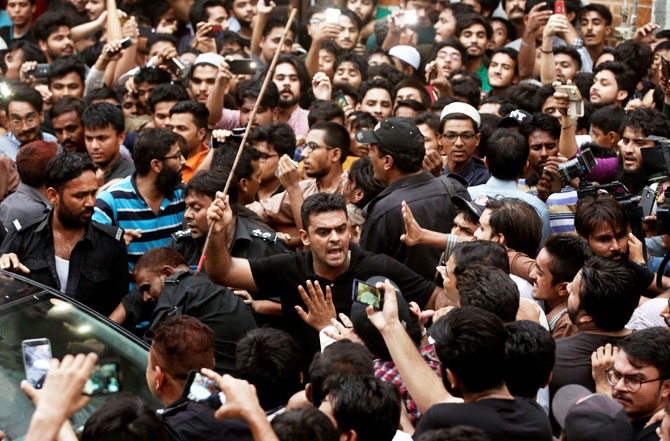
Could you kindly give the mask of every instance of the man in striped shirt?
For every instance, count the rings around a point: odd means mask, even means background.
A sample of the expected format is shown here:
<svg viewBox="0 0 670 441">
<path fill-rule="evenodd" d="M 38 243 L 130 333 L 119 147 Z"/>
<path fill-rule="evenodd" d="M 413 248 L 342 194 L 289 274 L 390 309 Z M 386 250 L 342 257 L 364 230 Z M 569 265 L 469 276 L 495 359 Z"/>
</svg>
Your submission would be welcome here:
<svg viewBox="0 0 670 441">
<path fill-rule="evenodd" d="M 171 234 L 181 229 L 185 206 L 182 192 L 181 173 L 185 160 L 183 154 L 186 144 L 183 137 L 166 129 L 149 128 L 141 131 L 136 139 L 133 151 L 133 158 L 136 172 L 119 183 L 99 193 L 97 197 L 93 219 L 97 222 L 119 226 L 124 229 L 128 252 L 128 264 L 130 273 L 143 253 L 152 248 L 165 246 L 171 239 Z"/>
</svg>

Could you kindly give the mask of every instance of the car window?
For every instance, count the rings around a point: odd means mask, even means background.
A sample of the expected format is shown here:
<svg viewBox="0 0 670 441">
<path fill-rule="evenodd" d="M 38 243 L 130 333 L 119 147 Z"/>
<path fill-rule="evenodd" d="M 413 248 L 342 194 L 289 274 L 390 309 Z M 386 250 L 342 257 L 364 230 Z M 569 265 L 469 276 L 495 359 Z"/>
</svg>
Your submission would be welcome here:
<svg viewBox="0 0 670 441">
<path fill-rule="evenodd" d="M 0 303 L 0 396 L 3 403 L 0 407 L 0 430 L 4 431 L 9 440 L 22 439 L 27 431 L 34 408 L 31 401 L 19 388 L 21 380 L 25 379 L 21 342 L 26 339 L 45 338 L 50 339 L 53 356 L 60 359 L 67 354 L 96 352 L 101 360 L 118 362 L 121 375 L 121 390 L 142 397 L 146 403 L 156 409 L 161 406 L 149 390 L 146 383 L 145 374 L 148 352 L 146 347 L 93 314 L 57 297 L 50 292 L 41 290 L 37 293 L 32 293 L 10 303 Z M 107 396 L 94 396 L 92 402 L 70 419 L 76 431 L 83 425 L 90 414 L 106 400 Z M 5 288 L 3 281 L 7 279 L 0 275 L 0 296 Z"/>
</svg>

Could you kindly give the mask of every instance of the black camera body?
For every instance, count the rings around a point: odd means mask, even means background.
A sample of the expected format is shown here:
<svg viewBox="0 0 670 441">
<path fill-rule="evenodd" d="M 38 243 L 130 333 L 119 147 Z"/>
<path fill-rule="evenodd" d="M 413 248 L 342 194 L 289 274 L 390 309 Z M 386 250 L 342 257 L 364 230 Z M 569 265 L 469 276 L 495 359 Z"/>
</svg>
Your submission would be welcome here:
<svg viewBox="0 0 670 441">
<path fill-rule="evenodd" d="M 579 178 L 583 178 L 597 165 L 597 161 L 590 149 L 585 149 L 577 154 L 576 157 L 569 161 L 558 165 L 558 170 L 564 183 L 568 184 L 572 179 Z"/>
</svg>

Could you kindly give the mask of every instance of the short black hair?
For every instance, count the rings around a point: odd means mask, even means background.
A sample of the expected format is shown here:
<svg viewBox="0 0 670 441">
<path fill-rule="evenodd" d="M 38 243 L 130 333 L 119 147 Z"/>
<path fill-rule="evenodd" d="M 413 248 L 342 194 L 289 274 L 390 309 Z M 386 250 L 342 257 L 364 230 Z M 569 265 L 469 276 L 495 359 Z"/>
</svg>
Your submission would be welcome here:
<svg viewBox="0 0 670 441">
<path fill-rule="evenodd" d="M 488 168 L 491 175 L 496 178 L 509 181 L 518 179 L 524 171 L 529 155 L 529 147 L 528 143 L 524 137 L 516 131 L 501 128 L 494 131 L 488 141 L 486 147 L 486 159 Z"/>
<path fill-rule="evenodd" d="M 310 127 L 310 131 L 317 130 L 324 130 L 324 140 L 328 146 L 339 149 L 341 153 L 339 162 L 344 163 L 350 151 L 350 147 L 351 139 L 347 130 L 341 125 L 334 122 L 327 121 L 317 123 Z"/>
<path fill-rule="evenodd" d="M 435 60 L 439 51 L 440 50 L 445 47 L 450 47 L 457 50 L 460 54 L 463 61 L 467 60 L 467 50 L 463 44 L 459 40 L 455 38 L 450 38 L 435 44 L 432 49 L 427 59 L 431 61 Z"/>
<path fill-rule="evenodd" d="M 589 3 L 582 8 L 579 14 L 579 20 L 581 21 L 582 17 L 587 13 L 593 11 L 597 13 L 602 17 L 605 22 L 606 26 L 611 26 L 612 22 L 612 15 L 608 7 L 600 4 L 594 3 Z"/>
<path fill-rule="evenodd" d="M 395 434 L 400 420 L 401 400 L 399 389 L 388 382 L 383 381 L 373 376 L 359 376 L 348 373 L 338 373 L 328 378 L 325 385 L 334 416 L 340 433 L 345 433 L 351 430 L 355 431 L 359 440 L 364 441 L 391 441 Z"/>
<path fill-rule="evenodd" d="M 537 91 L 532 95 L 532 109 L 529 111 L 532 113 L 538 113 L 542 111 L 542 107 L 548 98 L 552 97 L 555 92 L 554 87 L 550 84 L 546 84 L 535 90 Z"/>
<path fill-rule="evenodd" d="M 358 343 L 355 343 L 348 339 L 344 339 L 336 342 L 328 346 L 320 353 L 316 353 L 309 367 L 309 371 L 312 388 L 312 400 L 314 407 L 318 408 L 327 394 L 324 390 L 324 386 L 329 377 L 337 373 L 346 372 L 361 376 L 374 376 L 373 361 L 372 356 L 366 347 Z"/>
<path fill-rule="evenodd" d="M 220 6 L 225 8 L 225 3 L 221 0 L 198 0 L 191 5 L 189 9 L 189 21 L 193 29 L 196 29 L 197 23 L 202 22 L 208 22 L 209 14 L 207 10 L 208 8 L 213 7 Z"/>
<path fill-rule="evenodd" d="M 258 99 L 262 85 L 262 80 L 246 80 L 239 84 L 235 92 L 235 100 L 238 107 L 242 106 L 246 98 L 253 100 L 254 102 Z M 276 109 L 279 105 L 279 92 L 274 82 L 270 81 L 267 85 L 264 95 L 259 104 L 259 110 Z"/>
<path fill-rule="evenodd" d="M 203 170 L 196 173 L 186 185 L 183 192 L 184 196 L 185 197 L 192 193 L 197 193 L 208 197 L 213 200 L 216 198 L 216 193 L 224 188 L 229 172 L 217 168 L 213 168 L 209 170 Z M 231 207 L 237 202 L 237 188 L 235 185 L 231 185 L 228 191 Z"/>
<path fill-rule="evenodd" d="M 502 17 L 493 16 L 495 17 L 489 17 L 489 23 L 495 22 L 499 22 L 503 24 L 506 29 L 507 37 L 510 41 L 514 41 L 517 38 L 516 29 L 512 23 L 508 20 Z"/>
<path fill-rule="evenodd" d="M 117 134 L 123 133 L 125 130 L 125 120 L 123 112 L 117 105 L 114 105 L 107 102 L 100 102 L 88 106 L 81 115 L 81 122 L 84 129 L 89 128 L 104 128 L 110 125 L 115 129 Z"/>
<path fill-rule="evenodd" d="M 421 98 L 421 103 L 425 106 L 431 105 L 431 99 L 430 95 L 426 89 L 421 81 L 416 78 L 408 78 L 401 81 L 395 85 L 394 90 L 394 95 L 397 95 L 397 93 L 400 89 L 408 87 L 413 88 L 419 91 Z"/>
<path fill-rule="evenodd" d="M 425 111 L 418 114 L 413 118 L 413 122 L 418 126 L 424 124 L 437 133 L 439 133 L 440 120 L 438 115 L 431 111 Z"/>
<path fill-rule="evenodd" d="M 626 210 L 610 195 L 601 194 L 596 197 L 586 197 L 582 198 L 577 202 L 574 223 L 577 234 L 588 240 L 601 223 L 607 223 L 611 226 L 613 230 L 626 230 L 629 224 L 629 219 Z"/>
<path fill-rule="evenodd" d="M 170 110 L 170 115 L 187 113 L 191 115 L 194 123 L 198 129 L 204 128 L 207 129 L 208 125 L 209 111 L 205 105 L 201 103 L 193 101 L 181 101 L 174 105 Z"/>
<path fill-rule="evenodd" d="M 12 102 L 27 102 L 35 109 L 38 114 L 41 114 L 43 109 L 43 102 L 41 94 L 33 88 L 20 84 L 15 85 L 17 86 L 13 86 L 12 94 L 6 99 L 6 108 L 9 117 L 9 107 Z"/>
<path fill-rule="evenodd" d="M 459 275 L 456 284 L 459 295 L 460 306 L 475 306 L 494 313 L 504 322 L 511 322 L 515 320 L 519 305 L 519 291 L 515 282 L 503 271 L 497 268 L 483 265 L 472 265 Z"/>
<path fill-rule="evenodd" d="M 356 66 L 359 71 L 361 75 L 362 80 L 365 80 L 367 77 L 367 73 L 368 67 L 365 59 L 357 54 L 351 51 L 344 51 L 337 56 L 333 64 L 333 72 L 336 72 L 337 69 L 342 63 L 349 62 Z"/>
<path fill-rule="evenodd" d="M 527 0 L 525 5 L 524 12 L 525 15 L 528 15 L 533 7 L 541 3 L 545 3 L 545 5 L 539 10 L 544 11 L 555 11 L 555 0 Z"/>
<path fill-rule="evenodd" d="M 655 368 L 659 371 L 659 377 L 663 379 L 670 379 L 670 333 L 665 327 L 652 327 L 637 331 L 625 337 L 618 345 L 620 350 L 624 352 L 629 362 L 634 366 L 639 368 L 647 366 L 651 366 Z"/>
<path fill-rule="evenodd" d="M 354 161 L 349 170 L 349 179 L 355 183 L 355 187 L 360 189 L 364 194 L 363 198 L 354 204 L 361 208 L 362 208 L 379 194 L 386 186 L 374 177 L 374 170 L 370 158 L 367 156 Z"/>
<path fill-rule="evenodd" d="M 500 269 L 508 275 L 510 271 L 509 259 L 506 247 L 500 243 L 484 240 L 474 240 L 476 241 L 462 242 L 458 243 L 452 252 L 451 256 L 453 256 L 455 265 L 454 272 L 455 276 L 460 276 L 469 267 L 477 264 Z"/>
<path fill-rule="evenodd" d="M 519 51 L 513 48 L 503 46 L 493 50 L 490 57 L 492 59 L 494 55 L 499 54 L 497 53 L 502 53 L 506 55 L 514 61 L 514 71 L 516 75 L 518 72 L 518 55 Z"/>
<path fill-rule="evenodd" d="M 127 393 L 120 393 L 109 396 L 87 419 L 81 435 L 81 441 L 111 441 L 115 440 L 154 441 L 166 441 L 170 439 L 163 422 L 153 409 L 146 404 L 140 397 Z"/>
<path fill-rule="evenodd" d="M 536 131 L 540 131 L 549 133 L 551 137 L 552 137 L 558 141 L 561 133 L 561 126 L 559 120 L 554 116 L 542 113 L 539 111 L 533 114 L 531 118 L 525 118 L 520 127 L 519 131 L 527 141 L 530 135 Z"/>
<path fill-rule="evenodd" d="M 37 41 L 47 41 L 50 35 L 61 27 L 63 26 L 72 27 L 72 23 L 70 17 L 66 14 L 56 10 L 52 9 L 46 11 L 36 19 L 31 27 L 31 29 Z"/>
<path fill-rule="evenodd" d="M 182 136 L 167 129 L 163 128 L 146 128 L 138 132 L 132 152 L 133 159 L 137 174 L 142 176 L 148 174 L 150 169 L 152 159 L 161 159 L 168 154 L 175 143 L 179 144 L 182 151 L 185 149 L 185 141 Z"/>
<path fill-rule="evenodd" d="M 317 214 L 334 211 L 342 211 L 348 219 L 346 206 L 346 202 L 341 195 L 332 193 L 321 192 L 308 196 L 304 201 L 300 211 L 301 215 L 301 220 L 303 225 L 303 229 L 307 231 L 310 224 L 310 217 Z"/>
<path fill-rule="evenodd" d="M 274 417 L 271 422 L 272 428 L 280 441 L 339 441 L 339 436 L 338 432 L 329 418 L 325 414 L 314 407 L 304 407 L 290 410 L 289 410 Z"/>
<path fill-rule="evenodd" d="M 97 167 L 88 155 L 75 152 L 64 152 L 59 154 L 48 162 L 45 170 L 46 176 L 45 183 L 47 188 L 54 188 L 60 193 L 69 182 L 77 178 L 87 171 L 96 171 Z"/>
<path fill-rule="evenodd" d="M 239 182 L 242 179 L 250 179 L 254 172 L 258 168 L 254 168 L 253 161 L 258 161 L 261 155 L 260 151 L 253 148 L 244 148 L 234 172 L 235 182 Z M 212 160 L 211 167 L 213 169 L 220 169 L 231 170 L 237 155 L 237 149 L 227 149 L 219 148 L 214 150 L 214 156 Z"/>
<path fill-rule="evenodd" d="M 368 112 L 359 110 L 359 111 L 353 111 L 350 117 L 354 119 L 351 122 L 351 130 L 359 130 L 365 128 L 372 129 L 377 124 L 377 120 L 373 115 Z"/>
<path fill-rule="evenodd" d="M 624 62 L 635 74 L 633 81 L 635 85 L 646 76 L 653 61 L 653 53 L 649 44 L 630 39 L 615 46 L 613 54 L 615 61 Z"/>
<path fill-rule="evenodd" d="M 505 323 L 508 334 L 506 344 L 504 369 L 505 373 L 505 382 L 512 395 L 530 398 L 534 398 L 537 394 L 538 390 L 547 384 L 554 367 L 556 344 L 550 332 L 538 323 L 526 320 L 522 320 L 514 322 Z"/>
<path fill-rule="evenodd" d="M 268 145 L 268 147 L 273 149 L 280 157 L 285 154 L 292 158 L 294 154 L 296 146 L 296 138 L 293 130 L 286 122 L 271 122 L 271 123 L 252 129 L 248 138 L 249 145 L 254 145 L 255 143 L 265 141 Z"/>
<path fill-rule="evenodd" d="M 141 67 L 138 73 L 134 78 L 135 84 L 137 85 L 145 83 L 150 84 L 156 84 L 171 83 L 171 77 L 169 73 L 165 70 L 154 67 L 148 67 L 144 66 L 146 67 Z"/>
<path fill-rule="evenodd" d="M 504 383 L 504 370 L 499 368 L 504 366 L 505 354 L 505 344 L 508 334 L 501 319 L 493 313 L 474 306 L 464 306 L 450 310 L 447 315 L 436 321 L 431 329 L 431 334 L 435 340 L 435 351 L 441 363 L 443 383 L 448 384 L 447 376 L 444 370 L 448 369 L 457 376 L 465 389 L 469 392 L 474 393 L 501 387 Z"/>
<path fill-rule="evenodd" d="M 330 121 L 339 117 L 344 122 L 345 117 L 342 107 L 337 103 L 333 101 L 319 100 L 315 100 L 309 108 L 308 119 L 308 126 L 311 127 L 318 122 L 323 122 Z"/>
<path fill-rule="evenodd" d="M 265 27 L 263 29 L 262 36 L 267 37 L 274 28 L 280 28 L 284 29 L 287 23 L 288 19 L 286 16 L 276 15 L 271 15 L 267 20 Z M 294 41 L 298 37 L 297 32 L 297 26 L 295 22 L 293 22 L 289 30 L 292 32 Z"/>
<path fill-rule="evenodd" d="M 603 330 L 611 332 L 620 331 L 630 319 L 639 302 L 640 298 L 637 275 L 630 262 L 613 259 L 609 259 L 598 256 L 593 256 L 586 261 L 581 271 L 581 283 L 579 289 L 579 309 L 584 311 L 587 315 L 591 316 L 596 326 Z"/>
<path fill-rule="evenodd" d="M 602 63 L 593 69 L 594 76 L 601 71 L 608 70 L 614 74 L 618 90 L 627 91 L 628 93 L 626 100 L 631 98 L 632 94 L 637 83 L 635 80 L 636 74 L 630 69 L 626 63 L 619 61 L 607 61 Z"/>
<path fill-rule="evenodd" d="M 495 234 L 502 233 L 505 237 L 507 247 L 526 254 L 531 257 L 535 258 L 537 254 L 542 235 L 542 220 L 533 207 L 528 203 L 518 199 L 510 198 L 489 200 L 487 208 L 491 210 L 491 215 L 489 221 L 491 228 Z"/>
<path fill-rule="evenodd" d="M 400 81 L 409 77 L 408 75 L 398 69 L 394 65 L 386 64 L 380 64 L 382 65 L 372 66 L 368 68 L 368 72 L 367 79 L 374 79 L 380 77 L 388 81 L 392 84 L 395 84 Z"/>
<path fill-rule="evenodd" d="M 627 115 L 624 109 L 619 106 L 613 104 L 596 109 L 591 115 L 590 120 L 591 125 L 600 129 L 605 133 L 614 132 L 618 133 L 625 116 Z"/>
<path fill-rule="evenodd" d="M 472 14 L 464 14 L 458 18 L 454 34 L 458 37 L 460 37 L 463 31 L 472 26 L 478 24 L 483 26 L 485 30 L 487 39 L 491 39 L 493 32 L 491 27 L 487 20 L 479 14 L 474 13 Z"/>
<path fill-rule="evenodd" d="M 75 72 L 80 79 L 83 86 L 86 75 L 86 67 L 80 59 L 74 55 L 64 55 L 57 57 L 51 65 L 49 76 L 49 86 L 52 80 L 64 77 L 64 76 L 73 72 Z"/>
<path fill-rule="evenodd" d="M 175 102 L 188 101 L 190 98 L 185 88 L 180 84 L 169 84 L 160 84 L 152 90 L 147 99 L 147 103 L 150 107 L 151 113 L 154 113 L 156 104 L 163 102 L 168 102 L 173 101 Z"/>
<path fill-rule="evenodd" d="M 345 3 L 345 7 L 341 8 L 339 8 L 341 12 L 341 15 L 347 16 L 354 24 L 357 28 L 359 32 L 363 27 L 364 24 L 361 19 L 354 11 L 347 8 L 346 5 L 346 1 Z"/>
<path fill-rule="evenodd" d="M 669 137 L 670 131 L 668 121 L 664 114 L 654 109 L 645 107 L 638 107 L 626 113 L 621 123 L 619 130 L 619 135 L 622 136 L 626 127 L 636 130 L 642 130 L 644 137 L 652 136 Z"/>
<path fill-rule="evenodd" d="M 81 98 L 70 96 L 64 96 L 59 99 L 55 102 L 50 110 L 50 117 L 52 120 L 57 117 L 63 114 L 67 113 L 71 111 L 75 111 L 80 118 L 86 108 L 86 103 Z"/>
<path fill-rule="evenodd" d="M 592 252 L 586 240 L 574 234 L 566 233 L 551 234 L 545 243 L 544 248 L 551 258 L 548 268 L 553 285 L 565 282 L 571 282 L 582 267 L 585 261 L 592 256 Z"/>
<path fill-rule="evenodd" d="M 105 86 L 88 90 L 84 98 L 84 100 L 87 106 L 92 104 L 95 100 L 105 101 L 103 100 L 111 99 L 115 101 L 120 104 L 119 96 L 116 92 L 110 89 Z"/>
<path fill-rule="evenodd" d="M 258 328 L 250 331 L 237 343 L 236 356 L 236 368 L 238 376 L 255 386 L 260 404 L 266 411 L 286 404 L 291 396 L 301 389 L 301 378 L 302 350 L 291 336 L 285 332 L 277 329 L 267 328 Z"/>
<path fill-rule="evenodd" d="M 7 43 L 7 53 L 11 52 L 18 49 L 22 50 L 22 62 L 31 61 L 35 61 L 38 63 L 47 63 L 47 59 L 44 53 L 38 45 L 30 41 L 22 40 L 12 40 Z"/>
<path fill-rule="evenodd" d="M 475 108 L 478 108 L 481 98 L 481 87 L 473 79 L 466 77 L 458 77 L 450 80 L 454 97 L 469 104 Z"/>
<path fill-rule="evenodd" d="M 369 90 L 374 89 L 382 89 L 386 90 L 389 94 L 391 102 L 394 102 L 395 97 L 392 84 L 388 81 L 384 79 L 380 78 L 374 78 L 362 82 L 359 88 L 357 102 L 361 103 Z"/>
<path fill-rule="evenodd" d="M 448 428 L 436 429 L 425 431 L 415 441 L 492 441 L 483 430 L 471 426 L 461 425 L 457 425 Z M 462 3 L 450 4 L 453 5 L 466 5 Z"/>
<path fill-rule="evenodd" d="M 582 64 L 581 57 L 578 51 L 574 47 L 568 46 L 554 46 L 552 50 L 553 50 L 554 55 L 560 54 L 564 54 L 569 56 L 573 61 L 578 70 L 581 70 Z"/>
<path fill-rule="evenodd" d="M 149 37 L 146 46 L 146 52 L 150 54 L 152 46 L 160 42 L 167 42 L 172 44 L 177 49 L 178 43 L 176 37 L 170 34 L 162 33 L 152 33 Z"/>
<path fill-rule="evenodd" d="M 515 105 L 514 109 L 522 109 L 531 113 L 535 111 L 535 102 L 534 98 L 540 87 L 531 82 L 526 81 L 522 81 L 517 84 L 511 86 L 505 90 L 501 96 L 511 102 Z M 542 103 L 544 103 L 543 99 Z"/>
</svg>

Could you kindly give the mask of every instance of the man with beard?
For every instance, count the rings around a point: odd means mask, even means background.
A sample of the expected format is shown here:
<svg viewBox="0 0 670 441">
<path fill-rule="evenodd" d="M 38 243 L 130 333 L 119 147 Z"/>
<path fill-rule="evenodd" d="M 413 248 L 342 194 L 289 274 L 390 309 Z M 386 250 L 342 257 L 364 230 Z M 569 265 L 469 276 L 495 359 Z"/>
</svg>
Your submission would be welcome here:
<svg viewBox="0 0 670 441">
<path fill-rule="evenodd" d="M 578 235 L 586 240 L 595 255 L 610 259 L 624 262 L 632 268 L 636 275 L 636 282 L 635 287 L 636 295 L 644 295 L 648 297 L 654 297 L 661 292 L 656 286 L 656 274 L 647 268 L 643 255 L 641 242 L 629 231 L 629 219 L 626 211 L 611 195 L 601 195 L 596 198 L 582 198 L 577 204 L 575 216 L 575 229 Z M 670 278 L 663 276 L 663 286 L 670 286 Z"/>
<path fill-rule="evenodd" d="M 567 288 L 568 294 L 567 304 L 569 317 L 579 331 L 574 335 L 558 340 L 556 346 L 556 360 L 550 387 L 552 397 L 558 389 L 567 384 L 579 384 L 594 392 L 596 386 L 592 377 L 591 356 L 596 349 L 609 343 L 615 345 L 631 332 L 624 327 L 631 317 L 640 300 L 636 288 L 637 279 L 634 271 L 624 262 L 595 256 L 588 259 Z"/>
<path fill-rule="evenodd" d="M 86 152 L 86 147 L 84 137 L 84 129 L 81 121 L 81 117 L 86 107 L 85 103 L 81 98 L 71 97 L 63 97 L 54 103 L 53 107 L 50 110 L 50 117 L 58 142 L 63 150 L 67 151 Z"/>
<path fill-rule="evenodd" d="M 224 60 L 220 55 L 212 53 L 205 53 L 199 55 L 196 59 L 189 73 L 189 83 L 188 81 L 189 92 L 193 101 L 206 105 L 210 91 L 213 87 L 217 78 L 219 67 Z"/>
<path fill-rule="evenodd" d="M 182 192 L 181 171 L 186 161 L 182 153 L 186 148 L 186 143 L 183 137 L 166 129 L 147 128 L 142 130 L 138 135 L 133 149 L 133 158 L 136 172 L 122 181 L 99 193 L 95 205 L 95 213 L 92 219 L 105 224 L 111 224 L 123 228 L 128 249 L 128 269 L 132 273 L 134 265 L 143 253 L 152 248 L 164 246 L 170 239 L 172 233 L 181 229 L 185 206 Z"/>
<path fill-rule="evenodd" d="M 124 121 L 123 112 L 119 107 L 106 102 L 101 102 L 92 105 L 85 109 L 81 118 L 84 129 L 84 136 L 87 151 L 95 163 L 104 173 L 104 182 L 107 183 L 114 179 L 121 179 L 127 177 L 135 171 L 134 165 L 120 154 L 120 149 L 125 137 Z"/>
<path fill-rule="evenodd" d="M 455 35 L 467 50 L 468 58 L 465 65 L 468 70 L 477 74 L 482 79 L 482 91 L 486 92 L 491 89 L 488 79 L 487 69 L 484 61 L 485 53 L 489 40 L 492 36 L 492 29 L 488 22 L 482 17 L 476 14 L 468 14 L 459 18 L 457 23 Z"/>
<path fill-rule="evenodd" d="M 182 180 L 187 183 L 201 164 L 205 159 L 209 151 L 209 147 L 205 142 L 207 135 L 207 122 L 209 115 L 207 108 L 204 104 L 192 101 L 184 101 L 177 104 L 170 109 L 170 118 L 165 127 L 182 136 L 186 141 L 186 145 L 187 149 L 185 154 L 186 162 L 182 171 Z"/>
<path fill-rule="evenodd" d="M 34 89 L 22 85 L 14 87 L 12 93 L 7 100 L 7 109 L 8 125 L 9 131 L 0 137 L 0 154 L 4 155 L 14 161 L 21 146 L 36 140 L 43 140 L 49 142 L 57 142 L 57 138 L 48 133 L 42 133 L 40 125 L 43 121 L 43 102 L 41 94 Z"/>
<path fill-rule="evenodd" d="M 48 63 L 53 63 L 56 58 L 62 55 L 74 55 L 74 47 L 71 35 L 71 24 L 69 16 L 57 11 L 49 10 L 36 19 L 32 28 L 36 39 L 42 51 L 46 54 Z"/>
<path fill-rule="evenodd" d="M 237 33 L 246 39 L 250 39 L 252 35 L 252 28 L 251 30 L 252 19 L 258 14 L 257 0 L 233 0 L 229 2 L 226 2 L 229 6 L 228 12 L 230 25 L 229 30 Z"/>
<path fill-rule="evenodd" d="M 104 315 L 109 315 L 128 289 L 127 256 L 122 229 L 92 221 L 96 194 L 98 190 L 95 164 L 86 156 L 80 153 L 66 152 L 52 158 L 46 168 L 46 193 L 53 210 L 25 225 L 14 223 L 0 249 L 0 269 L 19 271 L 36 281 L 59 290 Z"/>
<path fill-rule="evenodd" d="M 282 55 L 278 60 L 273 76 L 273 80 L 279 92 L 279 111 L 278 121 L 287 122 L 293 129 L 296 136 L 305 136 L 309 130 L 308 119 L 308 115 L 309 111 L 300 107 L 301 98 L 306 95 L 309 84 L 309 79 L 306 67 L 302 61 L 293 55 Z"/>
<path fill-rule="evenodd" d="M 320 192 L 337 193 L 340 189 L 342 170 L 342 164 L 349 154 L 350 138 L 345 128 L 339 124 L 332 122 L 322 122 L 314 125 L 307 135 L 302 153 L 304 171 L 309 179 L 299 180 L 300 172 L 287 155 L 283 155 L 278 166 L 280 182 L 286 190 L 262 201 L 253 203 L 247 206 L 259 215 L 261 221 L 269 224 L 273 229 L 295 235 L 297 231 L 302 228 L 300 216 L 300 207 L 307 196 Z"/>
<path fill-rule="evenodd" d="M 632 96 L 635 88 L 634 74 L 625 63 L 618 61 L 612 61 L 599 64 L 593 71 L 594 77 L 593 84 L 590 89 L 589 101 L 596 107 L 600 107 L 613 104 L 623 107 L 625 102 Z"/>
<path fill-rule="evenodd" d="M 670 332 L 662 327 L 652 327 L 634 333 L 626 337 L 618 346 L 618 352 L 614 352 L 614 364 L 606 369 L 601 369 L 598 376 L 600 380 L 596 387 L 603 386 L 603 392 L 611 394 L 612 398 L 623 406 L 632 423 L 636 441 L 659 440 L 656 430 L 660 425 L 660 420 L 648 425 L 650 418 L 658 412 L 666 408 L 670 394 Z M 599 348 L 598 353 L 605 353 L 606 348 Z"/>
</svg>

